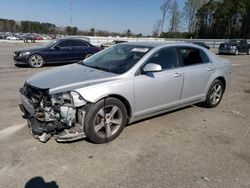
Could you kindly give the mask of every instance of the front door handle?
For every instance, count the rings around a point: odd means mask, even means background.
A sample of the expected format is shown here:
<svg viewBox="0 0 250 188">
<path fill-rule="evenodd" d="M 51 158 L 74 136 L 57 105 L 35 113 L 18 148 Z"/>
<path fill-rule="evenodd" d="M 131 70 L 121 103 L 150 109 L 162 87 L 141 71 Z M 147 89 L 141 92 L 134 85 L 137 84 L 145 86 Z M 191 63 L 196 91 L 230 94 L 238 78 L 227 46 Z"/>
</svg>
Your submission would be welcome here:
<svg viewBox="0 0 250 188">
<path fill-rule="evenodd" d="M 208 71 L 213 71 L 213 67 L 208 67 Z"/>
<path fill-rule="evenodd" d="M 175 72 L 174 77 L 178 78 L 176 77 L 181 77 L 183 75 L 180 73 L 176 73 Z"/>
</svg>

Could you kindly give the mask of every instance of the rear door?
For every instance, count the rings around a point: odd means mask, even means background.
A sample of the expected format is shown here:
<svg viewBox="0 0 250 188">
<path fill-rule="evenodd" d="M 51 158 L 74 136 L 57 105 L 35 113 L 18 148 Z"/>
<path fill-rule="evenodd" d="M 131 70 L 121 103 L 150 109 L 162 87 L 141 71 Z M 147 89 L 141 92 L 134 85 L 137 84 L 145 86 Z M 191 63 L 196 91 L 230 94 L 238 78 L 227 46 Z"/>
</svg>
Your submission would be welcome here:
<svg viewBox="0 0 250 188">
<path fill-rule="evenodd" d="M 71 45 L 71 51 L 74 58 L 74 60 L 81 60 L 85 59 L 85 56 L 91 54 L 93 54 L 91 46 L 89 44 L 82 40 L 72 40 Z"/>
<path fill-rule="evenodd" d="M 168 107 L 174 106 L 180 102 L 181 93 L 183 81 L 183 75 L 178 69 L 178 60 L 177 56 L 176 49 L 172 47 L 168 47 L 163 49 L 162 49 L 155 53 L 144 65 L 141 70 L 142 70 L 145 65 L 149 63 L 153 63 L 161 65 L 163 70 L 160 72 L 143 73 L 142 71 L 136 75 L 134 80 L 135 102 L 135 116 L 140 116 L 165 109 Z"/>
<path fill-rule="evenodd" d="M 180 68 L 184 75 L 183 74 L 184 77 L 183 88 L 181 97 L 182 103 L 194 101 L 199 100 L 205 95 L 205 91 L 207 87 L 209 80 L 215 69 L 214 65 L 213 64 L 208 57 L 204 51 L 200 49 L 192 47 L 180 47 L 178 48 L 180 63 Z"/>
</svg>

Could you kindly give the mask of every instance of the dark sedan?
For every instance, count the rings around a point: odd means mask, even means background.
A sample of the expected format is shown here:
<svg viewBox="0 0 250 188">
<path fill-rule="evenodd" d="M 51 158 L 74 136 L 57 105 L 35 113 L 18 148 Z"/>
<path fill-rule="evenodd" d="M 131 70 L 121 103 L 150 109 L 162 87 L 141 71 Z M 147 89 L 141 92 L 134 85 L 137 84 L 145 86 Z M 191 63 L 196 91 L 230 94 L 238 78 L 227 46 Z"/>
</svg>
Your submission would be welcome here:
<svg viewBox="0 0 250 188">
<path fill-rule="evenodd" d="M 18 50 L 14 52 L 14 61 L 18 64 L 26 64 L 34 68 L 38 68 L 43 66 L 44 64 L 49 63 L 72 63 L 77 62 L 86 58 L 99 51 L 101 49 L 83 40 L 79 39 L 60 39 L 51 42 L 44 46 L 26 49 Z"/>
<path fill-rule="evenodd" d="M 250 44 L 248 44 L 247 40 L 243 39 L 241 40 L 230 40 L 229 42 L 221 43 L 219 47 L 219 54 L 230 54 L 239 55 L 239 53 L 248 53 L 246 54 L 250 55 Z"/>
<path fill-rule="evenodd" d="M 194 42 L 192 43 L 203 47 L 207 49 L 210 49 L 210 47 L 206 44 L 203 42 L 202 42 L 196 41 L 198 42 Z"/>
</svg>

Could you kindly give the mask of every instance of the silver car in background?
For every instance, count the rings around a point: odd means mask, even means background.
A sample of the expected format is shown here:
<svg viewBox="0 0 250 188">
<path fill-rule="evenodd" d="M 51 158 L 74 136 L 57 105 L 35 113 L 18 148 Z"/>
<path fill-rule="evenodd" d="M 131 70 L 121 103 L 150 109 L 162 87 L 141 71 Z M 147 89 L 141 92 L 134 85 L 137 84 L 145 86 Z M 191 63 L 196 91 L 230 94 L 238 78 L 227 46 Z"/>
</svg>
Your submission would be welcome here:
<svg viewBox="0 0 250 188">
<path fill-rule="evenodd" d="M 87 137 L 92 141 L 96 143 L 103 143 L 111 141 L 117 138 L 127 124 L 196 103 L 201 103 L 205 106 L 211 108 L 216 107 L 220 102 L 229 83 L 231 71 L 231 63 L 224 59 L 220 58 L 210 51 L 202 47 L 193 44 L 179 43 L 174 44 L 158 42 L 152 43 L 143 42 L 129 43 L 130 42 L 116 45 L 104 50 L 85 60 L 76 64 L 59 67 L 43 72 L 36 74 L 26 81 L 23 88 L 20 89 L 22 103 L 20 107 L 28 120 L 28 124 L 32 131 L 32 134 L 41 141 L 45 142 L 53 135 L 57 135 L 55 139 L 59 142 L 69 142 Z"/>
</svg>

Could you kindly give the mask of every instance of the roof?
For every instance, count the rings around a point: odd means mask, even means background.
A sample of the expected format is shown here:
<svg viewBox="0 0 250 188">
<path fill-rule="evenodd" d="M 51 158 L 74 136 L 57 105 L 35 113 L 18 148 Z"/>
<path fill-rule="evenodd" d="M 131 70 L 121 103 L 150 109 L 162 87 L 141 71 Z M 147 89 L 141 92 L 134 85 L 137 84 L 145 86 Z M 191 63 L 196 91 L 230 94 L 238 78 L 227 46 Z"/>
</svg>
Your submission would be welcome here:
<svg viewBox="0 0 250 188">
<path fill-rule="evenodd" d="M 133 45 L 144 46 L 151 47 L 153 48 L 167 45 L 169 46 L 173 46 L 177 45 L 180 46 L 201 47 L 197 45 L 192 43 L 183 42 L 175 41 L 176 42 L 170 41 L 172 42 L 167 41 L 161 42 L 163 41 L 155 41 L 151 42 L 147 41 L 145 42 L 129 42 L 123 43 L 121 44 Z"/>
<path fill-rule="evenodd" d="M 123 43 L 121 44 L 134 45 L 142 46 L 155 47 L 165 45 L 169 43 L 170 42 L 151 41 L 152 42 L 148 41 L 141 41 L 139 42 L 129 42 Z"/>
</svg>

